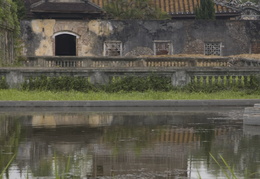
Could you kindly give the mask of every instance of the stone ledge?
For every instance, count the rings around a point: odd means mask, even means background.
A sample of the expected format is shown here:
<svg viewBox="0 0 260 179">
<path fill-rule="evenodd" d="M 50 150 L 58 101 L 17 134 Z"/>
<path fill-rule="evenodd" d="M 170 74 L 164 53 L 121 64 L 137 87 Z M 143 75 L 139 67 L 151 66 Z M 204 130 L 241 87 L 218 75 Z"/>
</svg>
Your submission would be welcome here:
<svg viewBox="0 0 260 179">
<path fill-rule="evenodd" d="M 213 106 L 220 107 L 250 107 L 254 106 L 255 103 L 260 103 L 260 99 L 253 99 L 245 100 L 241 99 L 243 100 L 139 100 L 134 100 L 112 101 L 0 101 L 0 107 L 6 107 L 10 108 L 15 107 L 210 107 L 208 106 L 215 107 Z"/>
</svg>

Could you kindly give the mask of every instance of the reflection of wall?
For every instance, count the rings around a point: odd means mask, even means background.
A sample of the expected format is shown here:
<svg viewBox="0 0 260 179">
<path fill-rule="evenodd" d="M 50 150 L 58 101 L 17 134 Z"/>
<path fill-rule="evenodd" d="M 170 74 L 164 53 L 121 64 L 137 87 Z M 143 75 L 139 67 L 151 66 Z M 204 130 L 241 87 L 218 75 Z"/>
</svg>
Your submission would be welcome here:
<svg viewBox="0 0 260 179">
<path fill-rule="evenodd" d="M 260 136 L 260 125 L 254 125 L 256 126 L 252 125 L 243 125 L 243 130 L 244 134 L 249 135 L 254 135 L 252 136 L 256 135 Z"/>
<path fill-rule="evenodd" d="M 128 145 L 129 149 L 120 150 L 119 148 L 118 154 L 113 155 L 113 149 L 108 147 L 105 145 L 100 145 L 95 148 L 95 154 L 93 160 L 92 173 L 87 174 L 92 177 L 103 176 L 119 176 L 122 178 L 127 178 L 130 174 L 134 179 L 135 177 L 140 178 L 144 177 L 146 178 L 150 178 L 162 176 L 168 178 L 187 177 L 187 164 L 188 146 L 184 144 L 180 145 L 181 144 L 169 143 L 171 144 L 163 143 L 156 143 L 148 148 L 144 148 L 139 152 L 135 151 L 131 144 Z"/>
<path fill-rule="evenodd" d="M 213 115 L 219 115 L 215 113 L 194 113 L 189 113 L 149 113 L 149 115 L 140 113 L 128 114 L 123 113 L 123 114 L 118 113 L 118 114 L 103 113 L 103 114 L 88 113 L 84 114 L 72 114 L 74 113 L 66 114 L 49 114 L 33 115 L 31 122 L 32 127 L 39 127 L 54 128 L 60 126 L 88 126 L 92 127 L 109 126 L 125 126 L 129 125 L 130 126 L 155 125 L 162 124 L 166 125 L 173 124 L 175 125 L 180 124 L 193 123 L 194 121 L 199 122 L 203 122 Z"/>
<path fill-rule="evenodd" d="M 13 123 L 13 120 L 7 120 L 9 119 L 5 116 L 0 116 L 0 134 L 1 138 L 3 138 L 7 137 L 9 132 L 11 131 Z"/>
<path fill-rule="evenodd" d="M 187 159 L 190 150 L 198 150 L 200 143 L 200 137 L 196 128 L 189 126 L 190 123 L 201 123 L 214 114 L 197 114 L 196 117 L 190 114 L 177 113 L 173 115 L 167 114 L 154 115 L 150 114 L 107 114 L 103 113 L 95 114 L 77 114 L 73 114 L 35 115 L 30 124 L 26 124 L 26 132 L 22 135 L 26 135 L 26 141 L 20 144 L 17 160 L 21 168 L 28 163 L 35 176 L 43 175 L 48 176 L 52 175 L 53 156 L 56 155 L 60 167 L 66 164 L 68 155 L 74 156 L 75 167 L 81 171 L 81 175 L 85 177 L 86 175 L 95 177 L 99 175 L 110 176 L 122 175 L 125 178 L 127 173 L 135 173 L 135 176 L 145 175 L 150 176 L 154 175 L 163 176 L 167 175 L 169 179 L 178 176 L 187 177 Z M 214 128 L 212 133 L 217 136 L 225 135 L 230 130 L 226 128 Z M 44 171 L 39 170 L 47 165 L 48 170 Z"/>
<path fill-rule="evenodd" d="M 89 126 L 93 127 L 104 126 L 110 125 L 113 119 L 113 116 L 109 115 L 101 115 L 97 114 L 87 115 L 75 115 L 71 114 L 61 115 L 54 114 L 50 115 L 34 115 L 32 119 L 32 127 L 44 127 L 53 128 L 59 126 L 79 126 L 77 125 Z"/>
<path fill-rule="evenodd" d="M 95 128 L 89 128 L 85 126 L 74 126 L 70 127 L 56 126 L 58 128 L 27 128 L 25 133 L 22 135 L 26 135 L 26 139 L 24 142 L 20 143 L 17 156 L 17 164 L 21 169 L 27 167 L 28 165 L 34 176 L 53 176 L 54 170 L 53 166 L 54 164 L 54 160 L 57 160 L 57 166 L 62 172 L 66 166 L 67 162 L 68 156 L 73 156 L 73 159 L 71 159 L 71 164 L 73 164 L 75 160 L 83 161 L 83 156 L 88 155 L 88 152 L 92 151 L 92 144 L 98 143 L 100 136 L 103 132 Z M 76 167 L 80 167 L 76 161 L 77 165 Z M 45 172 L 46 167 L 48 169 Z"/>
<path fill-rule="evenodd" d="M 5 177 L 5 173 L 1 173 L 6 168 L 13 159 L 13 155 L 14 157 L 17 153 L 18 146 L 20 141 L 21 133 L 21 125 L 19 124 L 19 120 L 18 118 L 14 116 L 4 115 L 1 114 L 0 117 L 0 168 L 1 174 L 0 178 Z"/>
</svg>

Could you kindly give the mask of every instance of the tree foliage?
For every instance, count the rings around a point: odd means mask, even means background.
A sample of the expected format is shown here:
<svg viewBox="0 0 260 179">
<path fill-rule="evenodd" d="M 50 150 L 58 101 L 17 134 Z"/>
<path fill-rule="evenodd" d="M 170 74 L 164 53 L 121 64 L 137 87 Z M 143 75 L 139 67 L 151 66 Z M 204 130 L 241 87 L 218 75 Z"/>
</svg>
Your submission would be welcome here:
<svg viewBox="0 0 260 179">
<path fill-rule="evenodd" d="M 16 4 L 17 8 L 17 16 L 19 21 L 25 17 L 25 7 L 24 0 L 11 0 Z"/>
<path fill-rule="evenodd" d="M 132 1 L 126 0 L 112 0 L 105 4 L 104 8 L 110 18 L 121 20 L 122 19 L 139 19 L 143 20 L 152 19 L 170 19 L 170 17 L 167 13 L 162 11 L 161 9 L 156 7 L 151 0 L 130 0 Z"/>
<path fill-rule="evenodd" d="M 4 26 L 5 26 L 14 30 L 15 34 L 15 36 L 18 36 L 20 32 L 20 25 L 17 14 L 17 4 L 10 0 L 0 0 L 0 23 Z"/>
<path fill-rule="evenodd" d="M 215 18 L 215 13 L 214 2 L 211 0 L 200 0 L 200 4 L 198 6 L 195 10 L 196 19 L 205 19 L 214 20 Z"/>
<path fill-rule="evenodd" d="M 24 1 L 22 0 L 0 0 L 0 26 L 4 28 L 6 28 L 12 31 L 13 39 L 15 63 L 16 63 L 18 59 L 21 55 L 22 50 L 21 46 L 20 29 L 20 20 L 24 17 L 25 13 Z"/>
</svg>

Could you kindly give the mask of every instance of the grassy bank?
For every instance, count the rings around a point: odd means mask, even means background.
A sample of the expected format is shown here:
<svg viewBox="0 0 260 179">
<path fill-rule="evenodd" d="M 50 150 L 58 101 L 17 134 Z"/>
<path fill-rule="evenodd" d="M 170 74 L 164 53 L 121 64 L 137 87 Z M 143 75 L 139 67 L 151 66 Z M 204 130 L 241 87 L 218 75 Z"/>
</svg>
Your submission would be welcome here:
<svg viewBox="0 0 260 179">
<path fill-rule="evenodd" d="M 183 100 L 216 99 L 260 99 L 260 94 L 248 94 L 242 91 L 223 91 L 211 93 L 195 92 L 190 93 L 188 92 L 173 91 L 165 92 L 145 91 L 147 92 L 119 92 L 115 93 L 97 92 L 91 92 L 86 93 L 74 91 L 53 92 L 49 91 L 30 91 L 8 90 L 0 90 L 0 100 L 17 100 L 21 101 L 30 100 Z"/>
<path fill-rule="evenodd" d="M 33 78 L 24 82 L 21 86 L 21 90 L 8 89 L 8 86 L 4 78 L 0 82 L 0 100 L 80 100 L 170 100 L 215 99 L 260 99 L 260 77 L 256 76 L 252 76 L 242 83 L 240 78 L 240 83 L 236 83 L 237 79 L 233 79 L 232 83 L 227 83 L 226 79 L 222 79 L 224 83 L 216 83 L 214 82 L 205 84 L 200 81 L 196 81 L 192 84 L 189 84 L 183 87 L 174 87 L 172 86 L 170 77 L 158 76 L 155 73 L 144 77 L 136 76 L 116 77 L 110 80 L 109 84 L 103 85 L 93 85 L 88 78 L 64 76 L 50 78 L 45 76 Z"/>
</svg>

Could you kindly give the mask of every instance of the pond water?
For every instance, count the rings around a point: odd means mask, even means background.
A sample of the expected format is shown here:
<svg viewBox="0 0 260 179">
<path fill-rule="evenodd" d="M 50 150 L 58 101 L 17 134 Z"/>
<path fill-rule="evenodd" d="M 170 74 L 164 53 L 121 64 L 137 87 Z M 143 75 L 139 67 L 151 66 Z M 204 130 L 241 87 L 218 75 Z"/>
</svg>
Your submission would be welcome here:
<svg viewBox="0 0 260 179">
<path fill-rule="evenodd" d="M 0 110 L 0 171 L 2 171 L 2 179 L 29 179 L 66 178 L 85 179 L 90 178 L 119 179 L 138 178 L 151 179 L 200 178 L 204 179 L 215 178 L 228 178 L 224 175 L 231 175 L 222 160 L 221 156 L 229 164 L 238 178 L 260 178 L 260 127 L 243 125 L 243 108 L 111 108 L 72 108 L 10 109 Z"/>
</svg>

